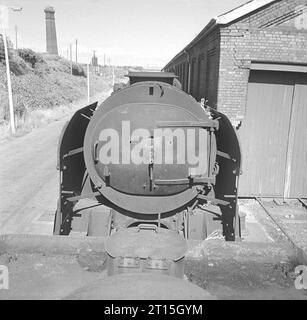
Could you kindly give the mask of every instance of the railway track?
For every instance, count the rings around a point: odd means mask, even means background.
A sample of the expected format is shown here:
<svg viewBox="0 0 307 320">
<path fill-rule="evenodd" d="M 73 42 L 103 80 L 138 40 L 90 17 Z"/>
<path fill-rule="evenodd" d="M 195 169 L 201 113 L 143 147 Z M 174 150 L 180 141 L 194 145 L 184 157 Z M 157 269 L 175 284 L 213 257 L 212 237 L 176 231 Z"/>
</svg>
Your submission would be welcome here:
<svg viewBox="0 0 307 320">
<path fill-rule="evenodd" d="M 307 199 L 298 198 L 298 200 L 307 211 Z"/>
<path fill-rule="evenodd" d="M 298 203 L 301 203 L 303 208 L 296 209 L 290 208 L 281 208 L 282 206 L 276 210 L 276 208 L 270 208 L 263 202 L 261 198 L 255 197 L 256 200 L 262 208 L 268 217 L 272 220 L 273 224 L 277 227 L 291 245 L 298 255 L 303 262 L 307 264 L 307 199 L 297 199 Z"/>
</svg>

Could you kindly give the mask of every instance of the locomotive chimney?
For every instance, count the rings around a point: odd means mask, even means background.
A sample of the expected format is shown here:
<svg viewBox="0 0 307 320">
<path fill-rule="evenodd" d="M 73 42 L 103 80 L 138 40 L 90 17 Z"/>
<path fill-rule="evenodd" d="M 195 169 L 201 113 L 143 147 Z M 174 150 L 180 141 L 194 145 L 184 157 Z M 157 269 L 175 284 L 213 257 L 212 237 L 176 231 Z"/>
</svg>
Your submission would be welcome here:
<svg viewBox="0 0 307 320">
<path fill-rule="evenodd" d="M 55 16 L 54 18 L 55 11 L 53 7 L 46 7 L 44 10 L 45 14 L 46 24 L 46 49 L 48 53 L 58 55 L 57 40 L 56 33 L 55 20 Z"/>
</svg>

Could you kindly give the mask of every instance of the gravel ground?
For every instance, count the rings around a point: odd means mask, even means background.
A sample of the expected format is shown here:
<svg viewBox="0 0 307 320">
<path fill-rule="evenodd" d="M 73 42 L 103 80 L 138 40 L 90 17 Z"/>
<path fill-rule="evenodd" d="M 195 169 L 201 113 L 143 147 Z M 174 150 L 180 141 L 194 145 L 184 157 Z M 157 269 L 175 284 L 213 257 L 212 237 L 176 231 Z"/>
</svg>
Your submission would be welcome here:
<svg viewBox="0 0 307 320">
<path fill-rule="evenodd" d="M 223 242 L 218 240 L 212 240 L 204 245 L 204 252 L 203 257 L 196 259 L 187 258 L 185 273 L 188 279 L 192 282 L 200 286 L 219 299 L 224 299 L 228 300 L 237 299 L 266 299 L 270 300 L 279 299 L 307 299 L 307 290 L 303 291 L 295 289 L 294 282 L 295 279 L 294 268 L 299 262 L 295 253 L 289 245 L 285 247 L 279 244 L 243 243 L 232 244 Z"/>
<path fill-rule="evenodd" d="M 200 288 L 194 289 L 187 284 L 176 282 L 181 288 L 189 288 L 189 294 L 183 292 L 184 297 L 195 297 L 194 293 L 201 288 L 205 291 L 199 296 L 203 299 L 224 299 L 228 300 L 239 299 L 307 299 L 307 291 L 295 289 L 294 284 L 295 275 L 292 270 L 298 262 L 292 247 L 273 243 L 226 243 L 221 240 L 211 240 L 201 244 L 203 252 L 198 258 L 187 257 L 185 269 L 185 279 Z M 21 237 L 19 242 L 15 239 L 14 245 L 8 251 L 8 246 L 0 246 L 0 264 L 8 265 L 10 289 L 0 291 L 0 299 L 62 299 L 67 298 L 75 299 L 88 297 L 92 299 L 99 298 L 108 298 L 103 286 L 111 287 L 112 279 L 107 278 L 106 269 L 106 254 L 103 247 L 95 245 L 95 241 L 89 242 L 85 245 L 85 240 L 67 239 L 78 243 L 61 243 L 62 239 L 58 237 L 53 245 L 58 249 L 52 252 L 51 238 L 45 239 L 36 237 L 31 240 L 35 243 L 34 247 L 38 248 L 37 241 L 46 244 L 46 253 L 31 251 L 29 246 L 30 236 L 27 242 L 27 248 L 28 253 L 21 250 L 25 243 Z M 132 298 L 129 294 L 131 286 L 128 276 L 126 285 L 117 286 L 122 289 L 121 293 L 114 287 L 110 292 L 118 298 Z M 142 281 L 152 288 L 156 282 L 157 274 L 153 276 L 143 276 Z M 149 297 L 159 291 L 158 287 L 151 292 L 147 291 Z M 61 255 L 61 249 L 70 248 L 70 252 Z M 13 238 L 7 240 L 7 243 L 13 243 Z M 139 277 L 129 276 L 134 279 Z M 136 293 L 135 298 L 140 297 Z"/>
</svg>

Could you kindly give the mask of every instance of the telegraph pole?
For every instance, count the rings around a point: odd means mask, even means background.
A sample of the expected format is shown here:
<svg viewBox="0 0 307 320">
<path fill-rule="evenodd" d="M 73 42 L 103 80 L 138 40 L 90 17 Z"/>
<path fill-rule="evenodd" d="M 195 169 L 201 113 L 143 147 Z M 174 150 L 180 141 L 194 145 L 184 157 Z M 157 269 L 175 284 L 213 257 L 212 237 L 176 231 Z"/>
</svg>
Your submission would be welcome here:
<svg viewBox="0 0 307 320">
<path fill-rule="evenodd" d="M 76 39 L 75 42 L 75 48 L 76 46 L 75 53 L 75 61 L 77 64 L 78 58 L 77 48 L 78 46 L 78 39 Z"/>
<path fill-rule="evenodd" d="M 71 75 L 72 73 L 72 45 L 70 42 L 70 63 Z"/>
<path fill-rule="evenodd" d="M 16 132 L 15 123 L 14 110 L 12 92 L 11 82 L 10 71 L 9 60 L 7 43 L 6 30 L 2 23 L 3 38 L 5 55 L 6 69 L 7 78 L 7 82 L 9 101 L 10 121 L 11 128 L 12 134 L 15 134 Z"/>
<path fill-rule="evenodd" d="M 17 25 L 15 25 L 15 41 L 16 49 L 18 49 L 18 46 L 17 41 L 18 43 L 17 34 L 18 32 Z"/>
<path fill-rule="evenodd" d="M 109 77 L 111 77 L 111 61 L 109 56 L 108 58 L 109 72 L 108 71 Z"/>
<path fill-rule="evenodd" d="M 9 104 L 10 119 L 10 123 L 12 134 L 16 134 L 15 121 L 14 110 L 12 92 L 11 81 L 10 72 L 9 59 L 7 42 L 6 29 L 8 29 L 8 15 L 9 17 L 8 10 L 9 8 L 14 11 L 20 11 L 23 9 L 20 7 L 9 7 L 2 5 L 0 5 L 0 22 L 1 26 L 4 45 L 5 61 L 6 65 L 7 83 L 8 90 Z"/>
<path fill-rule="evenodd" d="M 89 64 L 87 64 L 87 89 L 88 103 L 90 102 L 90 78 L 89 80 L 90 71 Z"/>
<path fill-rule="evenodd" d="M 115 69 L 114 71 L 115 67 L 113 65 L 112 70 L 112 86 L 114 86 L 115 80 Z"/>
</svg>

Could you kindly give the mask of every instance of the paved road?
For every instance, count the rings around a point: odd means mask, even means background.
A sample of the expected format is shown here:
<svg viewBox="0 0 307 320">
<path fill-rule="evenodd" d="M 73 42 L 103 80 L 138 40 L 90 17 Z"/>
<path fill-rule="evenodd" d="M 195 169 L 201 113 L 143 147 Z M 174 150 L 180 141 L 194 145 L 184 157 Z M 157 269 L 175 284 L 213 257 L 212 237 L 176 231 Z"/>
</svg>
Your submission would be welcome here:
<svg viewBox="0 0 307 320">
<path fill-rule="evenodd" d="M 56 169 L 56 160 L 58 140 L 63 126 L 69 117 L 53 122 L 46 126 L 35 130 L 26 135 L 0 145 L 0 234 L 13 233 L 52 234 L 54 216 L 58 194 L 58 172 Z M 106 95 L 105 94 L 99 97 L 100 102 Z"/>
<path fill-rule="evenodd" d="M 7 233 L 52 233 L 52 217 L 54 214 L 56 206 L 58 174 L 56 170 L 56 153 L 59 136 L 65 120 L 61 120 L 50 124 L 45 127 L 37 129 L 26 135 L 4 144 L 0 146 L 0 191 L 1 195 L 0 212 L 0 234 Z M 39 221 L 43 216 L 46 217 L 45 221 Z"/>
</svg>

